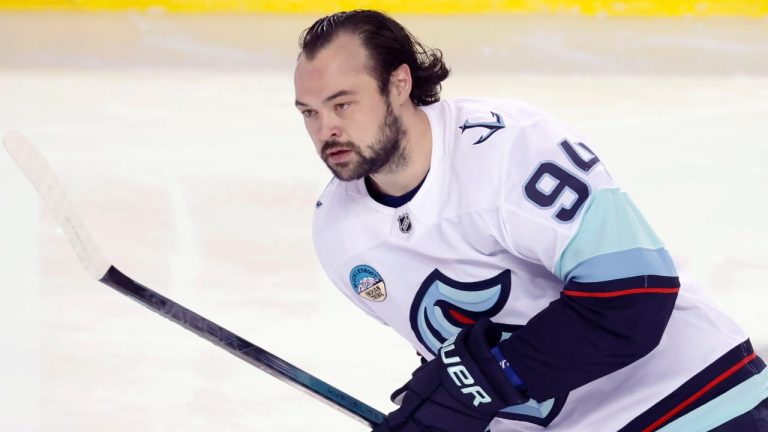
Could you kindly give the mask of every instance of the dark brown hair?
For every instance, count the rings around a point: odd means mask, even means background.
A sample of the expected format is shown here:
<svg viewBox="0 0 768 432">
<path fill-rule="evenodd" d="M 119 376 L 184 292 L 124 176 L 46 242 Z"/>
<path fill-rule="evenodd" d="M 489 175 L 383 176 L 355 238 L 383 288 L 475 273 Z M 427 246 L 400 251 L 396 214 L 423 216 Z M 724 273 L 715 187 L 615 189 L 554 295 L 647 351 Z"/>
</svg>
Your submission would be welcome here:
<svg viewBox="0 0 768 432">
<path fill-rule="evenodd" d="M 416 106 L 428 105 L 440 100 L 441 82 L 447 78 L 450 72 L 443 60 L 443 56 L 440 50 L 425 47 L 406 29 L 396 21 L 384 13 L 370 10 L 355 10 L 346 12 L 340 12 L 319 19 L 303 32 L 298 40 L 302 54 L 311 59 L 344 31 L 357 36 L 366 50 L 371 63 L 368 67 L 372 76 L 377 80 L 381 93 L 386 95 L 389 85 L 391 73 L 402 64 L 407 64 L 411 71 L 413 83 L 410 98 Z"/>
</svg>

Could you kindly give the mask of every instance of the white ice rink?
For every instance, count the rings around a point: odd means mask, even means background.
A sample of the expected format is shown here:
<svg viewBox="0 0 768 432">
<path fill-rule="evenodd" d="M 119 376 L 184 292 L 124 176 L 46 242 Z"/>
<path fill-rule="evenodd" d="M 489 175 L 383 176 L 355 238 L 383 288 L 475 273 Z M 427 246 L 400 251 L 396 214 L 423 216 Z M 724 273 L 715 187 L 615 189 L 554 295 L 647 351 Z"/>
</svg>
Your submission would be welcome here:
<svg viewBox="0 0 768 432">
<path fill-rule="evenodd" d="M 392 332 L 361 314 L 330 285 L 315 259 L 309 229 L 315 201 L 330 176 L 315 154 L 294 106 L 292 76 L 297 34 L 316 17 L 27 14 L 0 14 L 0 136 L 15 128 L 34 141 L 57 170 L 104 253 L 124 273 L 385 412 L 392 409 L 387 395 L 407 378 L 418 362 L 413 351 Z M 539 105 L 584 133 L 620 184 L 630 193 L 672 252 L 685 262 L 718 303 L 743 325 L 763 354 L 768 354 L 768 83 L 768 21 L 728 19 L 633 19 L 509 17 L 403 18 L 404 23 L 429 44 L 442 47 L 455 75 L 444 85 L 444 97 L 483 96 L 518 98 Z M 0 155 L 0 431 L 362 431 L 367 429 L 88 278 L 35 192 L 4 151 Z"/>
</svg>

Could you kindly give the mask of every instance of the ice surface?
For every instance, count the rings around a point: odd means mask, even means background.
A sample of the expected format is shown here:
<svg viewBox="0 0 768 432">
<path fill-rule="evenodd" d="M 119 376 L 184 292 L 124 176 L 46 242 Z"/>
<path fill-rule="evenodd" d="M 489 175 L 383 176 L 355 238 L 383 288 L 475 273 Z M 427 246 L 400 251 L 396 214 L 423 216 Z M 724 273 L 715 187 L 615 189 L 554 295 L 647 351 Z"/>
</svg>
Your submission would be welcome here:
<svg viewBox="0 0 768 432">
<path fill-rule="evenodd" d="M 315 155 L 293 104 L 292 70 L 297 35 L 314 17 L 182 16 L 127 14 L 4 14 L 0 16 L 0 135 L 16 128 L 34 141 L 56 168 L 105 255 L 128 275 L 382 410 L 393 409 L 387 398 L 418 363 L 413 351 L 392 332 L 362 315 L 333 289 L 315 260 L 310 235 L 310 220 L 315 201 L 330 176 Z M 758 345 L 768 349 L 767 303 L 768 179 L 768 25 L 760 20 L 617 20 L 507 17 L 404 17 L 404 22 L 431 44 L 443 47 L 455 74 L 444 87 L 445 97 L 484 96 L 520 98 L 541 106 L 584 133 L 618 181 L 628 190 L 670 249 L 687 264 L 722 307 L 740 322 Z M 0 152 L 0 418 L 0 431 L 276 431 L 351 431 L 365 428 L 144 309 L 95 281 L 90 281 L 32 188 L 4 152 Z"/>
</svg>

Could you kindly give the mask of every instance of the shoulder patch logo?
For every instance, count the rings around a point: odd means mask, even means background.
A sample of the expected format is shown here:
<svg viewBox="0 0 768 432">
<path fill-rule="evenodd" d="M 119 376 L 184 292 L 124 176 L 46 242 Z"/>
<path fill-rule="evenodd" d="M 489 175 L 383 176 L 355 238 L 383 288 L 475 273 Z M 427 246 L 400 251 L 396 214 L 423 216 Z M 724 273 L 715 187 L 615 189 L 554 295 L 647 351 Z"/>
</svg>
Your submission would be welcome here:
<svg viewBox="0 0 768 432">
<path fill-rule="evenodd" d="M 377 302 L 383 302 L 386 298 L 386 287 L 383 279 L 379 273 L 369 265 L 358 265 L 352 269 L 349 276 L 351 285 L 357 294 L 366 299 Z"/>
<path fill-rule="evenodd" d="M 474 142 L 473 145 L 481 144 L 487 140 L 498 131 L 506 127 L 503 119 L 500 114 L 490 111 L 491 115 L 494 117 L 494 121 L 478 122 L 470 122 L 468 118 L 460 128 L 462 134 L 468 129 L 481 127 L 488 129 L 487 133 L 480 136 L 477 141 Z"/>
</svg>

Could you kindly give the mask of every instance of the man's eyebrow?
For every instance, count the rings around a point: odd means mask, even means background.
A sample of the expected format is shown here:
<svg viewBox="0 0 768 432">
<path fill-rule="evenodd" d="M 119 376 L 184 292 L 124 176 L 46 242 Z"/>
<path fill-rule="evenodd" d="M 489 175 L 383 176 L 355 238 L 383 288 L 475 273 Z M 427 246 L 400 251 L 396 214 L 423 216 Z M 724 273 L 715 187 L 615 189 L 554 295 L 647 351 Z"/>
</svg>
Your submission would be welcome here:
<svg viewBox="0 0 768 432">
<path fill-rule="evenodd" d="M 323 102 L 326 103 L 340 97 L 352 95 L 355 93 L 350 90 L 341 90 L 336 92 L 325 98 Z M 298 107 L 308 107 L 309 105 L 297 99 L 294 104 Z"/>
<path fill-rule="evenodd" d="M 329 96 L 324 99 L 324 102 L 329 102 L 333 100 L 334 99 L 344 96 L 348 96 L 353 94 L 354 92 L 350 90 L 341 90 Z"/>
</svg>

